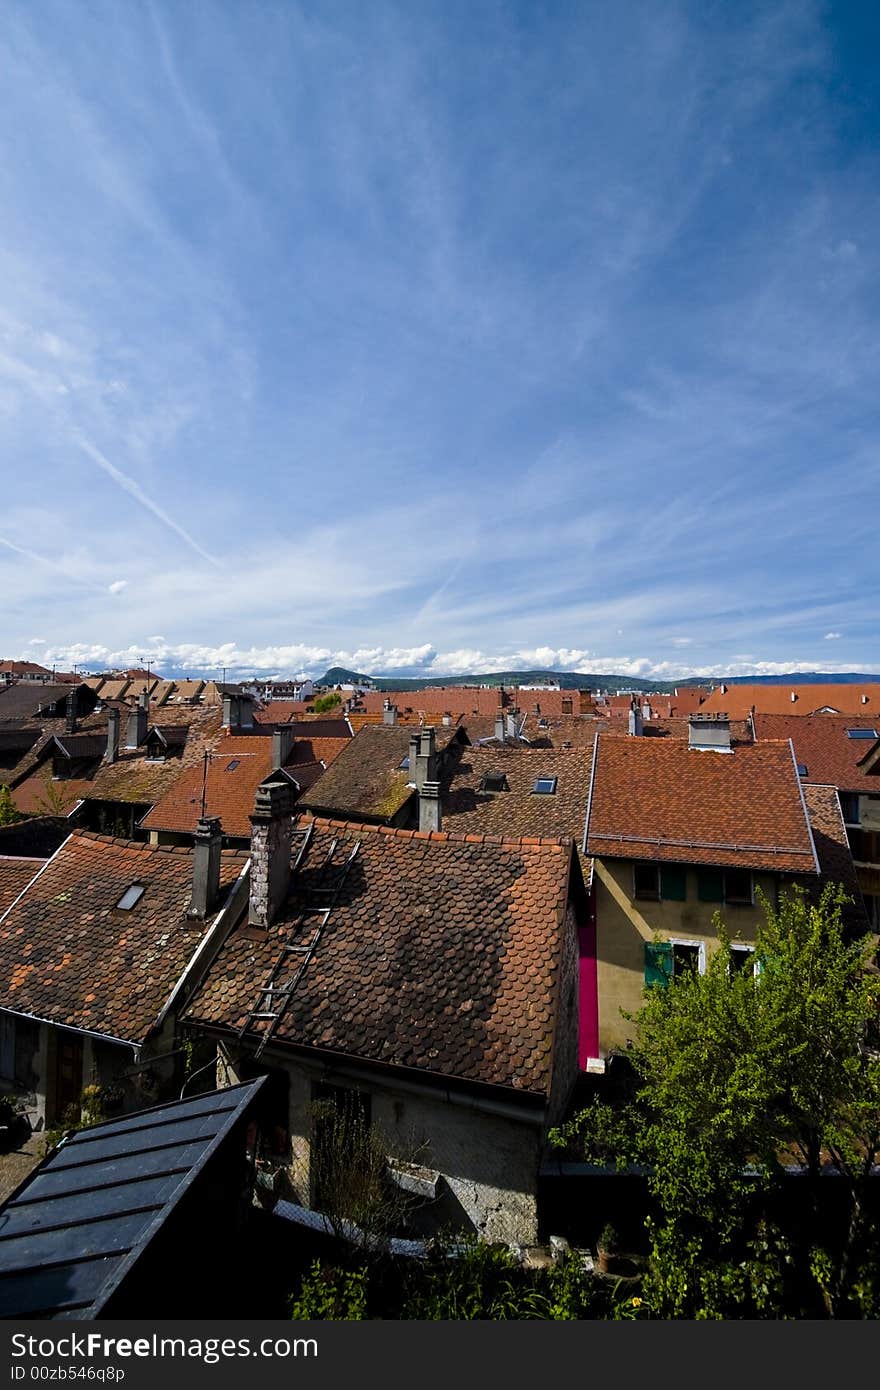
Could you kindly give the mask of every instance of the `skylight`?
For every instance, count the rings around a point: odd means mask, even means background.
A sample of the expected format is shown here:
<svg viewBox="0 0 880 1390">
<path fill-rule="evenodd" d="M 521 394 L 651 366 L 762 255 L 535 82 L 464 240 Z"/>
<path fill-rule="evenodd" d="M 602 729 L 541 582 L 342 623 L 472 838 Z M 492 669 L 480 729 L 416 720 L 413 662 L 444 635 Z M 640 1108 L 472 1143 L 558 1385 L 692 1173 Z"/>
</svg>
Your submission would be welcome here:
<svg viewBox="0 0 880 1390">
<path fill-rule="evenodd" d="M 145 886 L 138 884 L 132 884 L 125 892 L 116 905 L 117 909 L 128 910 L 132 909 L 138 902 L 142 896 L 145 890 Z"/>
<path fill-rule="evenodd" d="M 486 773 L 483 777 L 480 786 L 480 790 L 484 792 L 500 792 L 509 790 L 508 782 L 505 774 L 501 773 Z"/>
<path fill-rule="evenodd" d="M 398 766 L 400 770 L 409 770 L 410 764 L 410 760 L 408 755 L 401 760 Z"/>
<path fill-rule="evenodd" d="M 846 730 L 847 737 L 851 739 L 864 740 L 875 740 L 879 737 L 877 730 L 873 728 L 855 728 Z"/>
<path fill-rule="evenodd" d="M 225 769 L 226 772 L 232 772 L 237 769 L 240 764 L 240 760 L 234 759 L 228 763 Z"/>
<path fill-rule="evenodd" d="M 803 763 L 797 763 L 797 773 L 799 777 L 806 777 L 808 773 L 807 765 Z"/>
<path fill-rule="evenodd" d="M 557 777 L 540 777 L 536 779 L 533 788 L 533 793 L 544 795 L 551 795 L 556 793 Z"/>
</svg>

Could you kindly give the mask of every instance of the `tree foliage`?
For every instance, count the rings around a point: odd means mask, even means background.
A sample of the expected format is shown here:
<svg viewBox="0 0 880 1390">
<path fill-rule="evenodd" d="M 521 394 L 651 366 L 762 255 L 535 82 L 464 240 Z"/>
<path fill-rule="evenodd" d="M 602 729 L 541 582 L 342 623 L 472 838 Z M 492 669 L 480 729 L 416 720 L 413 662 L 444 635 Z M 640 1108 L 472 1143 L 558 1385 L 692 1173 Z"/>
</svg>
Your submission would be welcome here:
<svg viewBox="0 0 880 1390">
<path fill-rule="evenodd" d="M 0 786 L 0 827 L 16 823 L 21 817 L 14 804 L 11 792 L 8 786 L 4 784 Z"/>
<path fill-rule="evenodd" d="M 325 713 L 342 704 L 342 698 L 339 692 L 333 692 L 326 695 L 318 697 L 314 700 L 312 708 L 315 713 Z"/>
<path fill-rule="evenodd" d="M 757 933 L 755 973 L 734 970 L 729 935 L 718 918 L 720 947 L 710 958 L 705 974 L 688 973 L 665 986 L 646 989 L 631 1056 L 636 1081 L 625 1104 L 594 1103 L 554 1137 L 558 1143 L 576 1143 L 593 1161 L 646 1164 L 656 1211 L 648 1222 L 653 1254 L 644 1295 L 657 1314 L 666 1317 L 868 1316 L 880 1312 L 873 1168 L 880 1157 L 880 978 L 873 966 L 873 940 L 848 938 L 840 919 L 846 896 L 829 886 L 816 903 L 800 888 L 782 895 L 778 908 L 762 899 L 765 920 Z M 790 1199 L 803 1191 L 808 1197 L 795 1220 Z M 792 1166 L 799 1165 L 804 1178 L 791 1177 Z M 837 1220 L 828 1218 L 839 1194 Z"/>
</svg>

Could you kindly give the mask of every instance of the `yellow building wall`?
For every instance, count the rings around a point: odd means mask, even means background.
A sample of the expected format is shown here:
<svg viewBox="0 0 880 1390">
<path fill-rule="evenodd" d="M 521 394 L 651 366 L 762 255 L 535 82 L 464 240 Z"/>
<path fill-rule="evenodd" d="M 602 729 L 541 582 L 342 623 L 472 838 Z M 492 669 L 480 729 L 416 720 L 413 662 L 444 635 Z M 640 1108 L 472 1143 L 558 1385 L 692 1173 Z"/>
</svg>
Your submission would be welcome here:
<svg viewBox="0 0 880 1390">
<path fill-rule="evenodd" d="M 732 939 L 753 945 L 762 912 L 758 905 L 732 905 L 698 902 L 697 868 L 686 868 L 687 898 L 683 901 L 653 901 L 634 898 L 632 861 L 595 860 L 597 952 L 597 973 L 600 1055 L 604 1057 L 613 1050 L 623 1049 L 634 1034 L 633 1025 L 621 1016 L 621 1009 L 635 1013 L 643 1002 L 645 947 L 658 934 L 664 939 L 685 940 L 705 944 L 706 959 L 719 944 L 713 918 L 719 910 Z M 753 886 L 761 889 L 773 904 L 777 901 L 777 875 L 754 873 Z"/>
</svg>

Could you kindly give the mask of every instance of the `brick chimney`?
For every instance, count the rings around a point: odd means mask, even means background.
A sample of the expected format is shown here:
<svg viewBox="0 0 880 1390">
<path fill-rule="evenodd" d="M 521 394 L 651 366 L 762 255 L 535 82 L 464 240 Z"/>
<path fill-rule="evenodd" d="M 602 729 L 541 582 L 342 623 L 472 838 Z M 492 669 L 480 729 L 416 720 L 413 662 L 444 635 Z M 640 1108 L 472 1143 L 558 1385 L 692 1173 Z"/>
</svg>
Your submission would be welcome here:
<svg viewBox="0 0 880 1390">
<path fill-rule="evenodd" d="M 67 697 L 65 703 L 66 732 L 71 733 L 75 733 L 77 726 L 77 688 L 72 688 Z"/>
<path fill-rule="evenodd" d="M 280 768 L 285 764 L 295 743 L 295 734 L 293 728 L 281 726 L 272 732 L 272 770 L 274 771 Z"/>
<path fill-rule="evenodd" d="M 220 817 L 201 817 L 197 823 L 194 841 L 192 887 L 192 897 L 187 913 L 189 917 L 203 919 L 209 915 L 216 904 L 219 896 L 222 833 Z"/>
<path fill-rule="evenodd" d="M 398 707 L 386 698 L 383 703 L 383 723 L 386 725 L 396 725 L 398 717 Z"/>
<path fill-rule="evenodd" d="M 426 782 L 433 782 L 437 780 L 438 762 L 436 747 L 436 735 L 434 726 L 427 726 L 420 729 L 418 737 L 419 741 L 416 765 L 415 783 L 420 794 Z M 410 773 L 413 771 L 411 762 Z"/>
<path fill-rule="evenodd" d="M 287 782 L 258 787 L 251 822 L 251 881 L 248 924 L 268 929 L 276 919 L 287 895 L 291 869 L 292 791 Z"/>
<path fill-rule="evenodd" d="M 440 797 L 440 783 L 436 781 L 424 781 L 418 793 L 419 806 L 419 831 L 440 831 L 442 826 L 442 817 Z"/>
<path fill-rule="evenodd" d="M 119 727 L 120 723 L 119 712 L 115 707 L 108 710 L 107 744 L 104 760 L 109 764 L 115 763 L 118 757 L 120 731 Z"/>
<path fill-rule="evenodd" d="M 139 747 L 145 741 L 148 723 L 148 710 L 140 700 L 131 710 L 128 717 L 125 748 L 132 749 Z"/>
</svg>

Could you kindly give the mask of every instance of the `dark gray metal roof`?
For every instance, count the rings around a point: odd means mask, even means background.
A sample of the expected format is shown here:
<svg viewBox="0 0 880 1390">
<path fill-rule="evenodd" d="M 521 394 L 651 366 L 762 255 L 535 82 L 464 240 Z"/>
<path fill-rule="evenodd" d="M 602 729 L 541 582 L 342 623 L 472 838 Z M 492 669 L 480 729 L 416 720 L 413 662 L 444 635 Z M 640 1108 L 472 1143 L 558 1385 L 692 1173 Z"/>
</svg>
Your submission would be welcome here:
<svg viewBox="0 0 880 1390">
<path fill-rule="evenodd" d="M 265 1078 L 156 1107 L 76 1132 L 33 1172 L 0 1209 L 0 1318 L 94 1318 L 128 1273 L 238 1119 L 243 1115 Z"/>
</svg>

